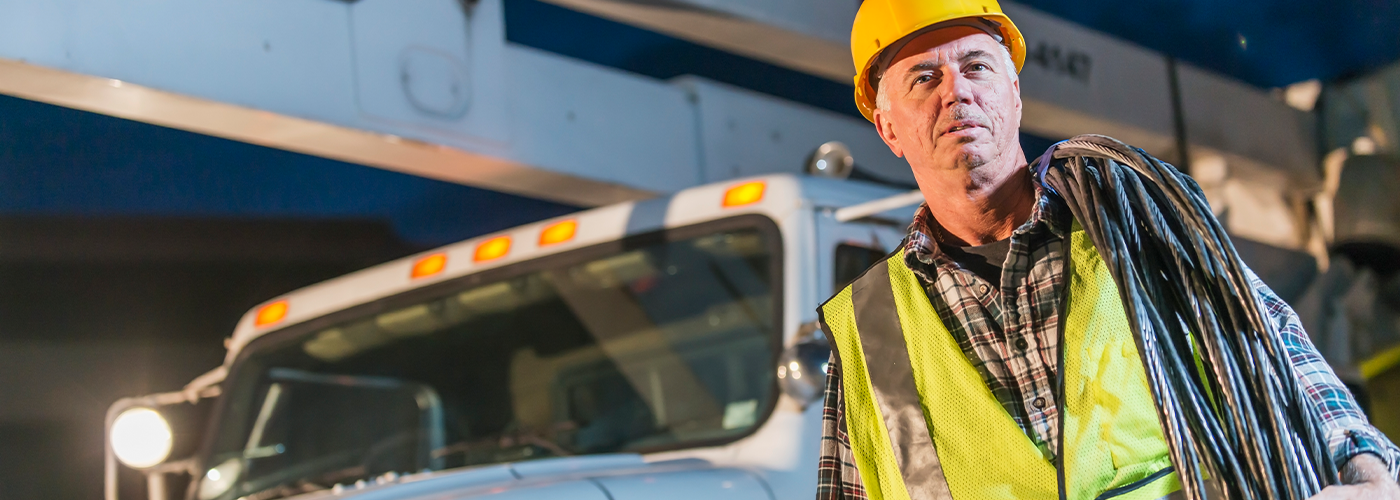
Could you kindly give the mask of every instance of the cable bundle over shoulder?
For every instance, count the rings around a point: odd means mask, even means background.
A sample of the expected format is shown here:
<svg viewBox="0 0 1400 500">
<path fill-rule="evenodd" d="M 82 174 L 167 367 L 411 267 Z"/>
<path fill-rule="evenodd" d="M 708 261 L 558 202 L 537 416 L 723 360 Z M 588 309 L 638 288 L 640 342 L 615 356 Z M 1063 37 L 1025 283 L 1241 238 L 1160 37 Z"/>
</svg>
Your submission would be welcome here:
<svg viewBox="0 0 1400 500">
<path fill-rule="evenodd" d="M 1133 329 L 1172 459 L 1183 484 L 1186 499 L 1206 498 L 1205 478 L 1218 480 L 1226 499 L 1306 499 L 1336 480 L 1337 475 L 1314 407 L 1305 403 L 1280 335 L 1266 314 L 1241 259 L 1193 179 L 1142 151 L 1105 136 L 1081 135 L 1053 146 L 1034 165 L 1037 181 L 1063 199 L 1111 271 Z"/>
</svg>

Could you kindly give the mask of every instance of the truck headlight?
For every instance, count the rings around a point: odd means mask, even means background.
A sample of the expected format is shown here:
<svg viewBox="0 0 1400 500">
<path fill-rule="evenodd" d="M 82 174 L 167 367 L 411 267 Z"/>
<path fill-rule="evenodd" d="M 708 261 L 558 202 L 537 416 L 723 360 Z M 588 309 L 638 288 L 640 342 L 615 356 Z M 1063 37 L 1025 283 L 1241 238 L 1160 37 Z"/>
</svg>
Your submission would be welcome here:
<svg viewBox="0 0 1400 500">
<path fill-rule="evenodd" d="M 160 464 L 168 458 L 172 450 L 173 436 L 170 425 L 160 413 L 149 408 L 138 407 L 125 410 L 114 420 L 109 432 L 109 439 L 114 454 L 121 462 L 129 467 L 140 469 L 151 467 Z"/>
</svg>

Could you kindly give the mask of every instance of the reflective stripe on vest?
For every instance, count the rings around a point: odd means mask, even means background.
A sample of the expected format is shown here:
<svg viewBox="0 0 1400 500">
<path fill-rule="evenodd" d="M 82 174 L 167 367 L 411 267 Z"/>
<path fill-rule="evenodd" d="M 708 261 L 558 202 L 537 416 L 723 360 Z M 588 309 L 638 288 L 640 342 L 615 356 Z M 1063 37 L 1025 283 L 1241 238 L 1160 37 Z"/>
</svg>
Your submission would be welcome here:
<svg viewBox="0 0 1400 500">
<path fill-rule="evenodd" d="M 867 494 L 873 500 L 1058 498 L 1060 486 L 1055 467 L 998 402 L 935 312 L 920 284 L 897 251 L 820 307 L 822 321 L 842 367 L 848 437 Z M 1067 249 L 1068 303 L 1063 315 L 1062 360 L 1063 394 L 1059 396 L 1065 499 L 1157 499 L 1181 489 L 1171 465 L 1133 335 L 1111 275 L 1084 232 L 1075 227 Z"/>
</svg>

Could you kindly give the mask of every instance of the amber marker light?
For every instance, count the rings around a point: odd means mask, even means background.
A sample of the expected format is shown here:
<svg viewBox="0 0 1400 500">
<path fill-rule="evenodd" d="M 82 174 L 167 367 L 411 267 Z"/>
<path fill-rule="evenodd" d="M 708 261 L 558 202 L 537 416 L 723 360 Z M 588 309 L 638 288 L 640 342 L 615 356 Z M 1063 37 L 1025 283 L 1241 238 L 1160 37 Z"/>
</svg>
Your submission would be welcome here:
<svg viewBox="0 0 1400 500">
<path fill-rule="evenodd" d="M 258 311 L 255 317 L 254 323 L 256 327 L 266 327 L 277 323 L 285 319 L 289 309 L 289 303 L 285 300 L 281 300 L 262 306 Z"/>
<path fill-rule="evenodd" d="M 575 237 L 578 224 L 576 220 L 566 220 L 549 225 L 540 233 L 539 244 L 542 247 L 566 242 L 571 240 Z"/>
<path fill-rule="evenodd" d="M 411 272 L 411 279 L 417 279 L 432 276 L 441 273 L 445 268 L 447 260 L 447 256 L 442 253 L 438 253 L 421 258 L 414 263 Z"/>
<path fill-rule="evenodd" d="M 484 241 L 477 246 L 474 253 L 474 262 L 480 262 L 489 261 L 503 257 L 509 252 L 511 245 L 511 240 L 509 236 L 499 236 Z"/>
<path fill-rule="evenodd" d="M 737 185 L 730 188 L 725 192 L 722 204 L 723 207 L 729 208 L 748 205 L 756 203 L 762 200 L 766 187 L 766 182 L 762 181 L 754 181 Z"/>
</svg>

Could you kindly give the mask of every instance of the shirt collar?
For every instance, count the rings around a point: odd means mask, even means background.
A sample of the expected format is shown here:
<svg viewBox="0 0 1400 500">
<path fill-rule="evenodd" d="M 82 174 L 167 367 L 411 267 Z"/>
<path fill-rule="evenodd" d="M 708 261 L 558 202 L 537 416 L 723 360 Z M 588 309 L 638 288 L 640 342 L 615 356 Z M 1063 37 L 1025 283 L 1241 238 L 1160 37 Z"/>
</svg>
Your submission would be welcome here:
<svg viewBox="0 0 1400 500">
<path fill-rule="evenodd" d="M 903 244 L 907 263 L 913 269 L 915 261 L 927 266 L 934 266 L 937 259 L 943 255 L 934 236 L 938 226 L 926 202 L 920 205 L 909 227 Z M 1072 223 L 1068 218 L 1068 211 L 1059 200 L 1037 184 L 1034 195 L 1037 201 L 1030 218 L 1013 232 L 1012 238 L 1034 234 L 1044 230 L 1058 238 L 1065 237 L 1065 229 Z"/>
</svg>

